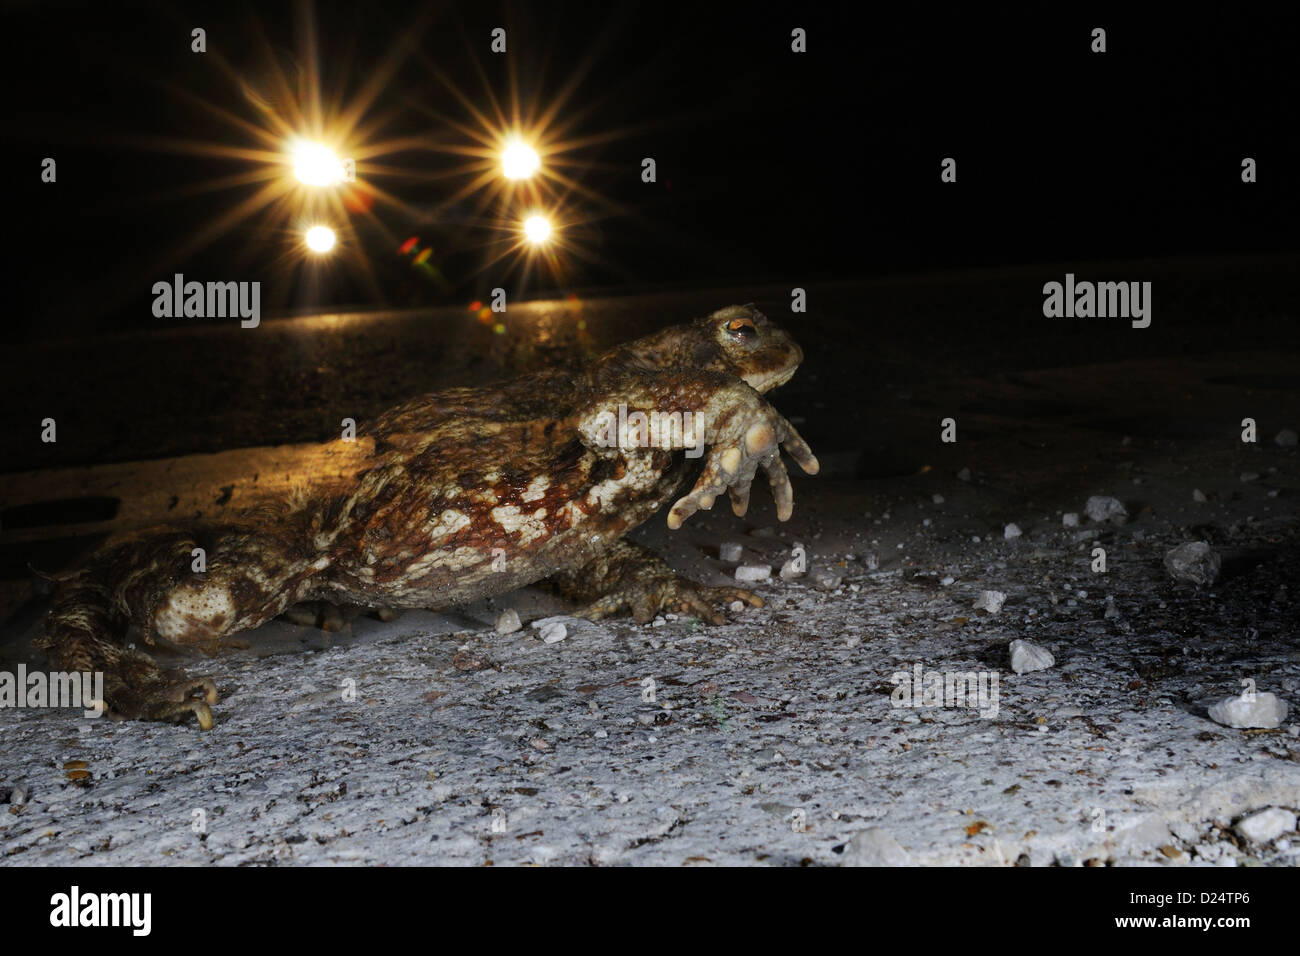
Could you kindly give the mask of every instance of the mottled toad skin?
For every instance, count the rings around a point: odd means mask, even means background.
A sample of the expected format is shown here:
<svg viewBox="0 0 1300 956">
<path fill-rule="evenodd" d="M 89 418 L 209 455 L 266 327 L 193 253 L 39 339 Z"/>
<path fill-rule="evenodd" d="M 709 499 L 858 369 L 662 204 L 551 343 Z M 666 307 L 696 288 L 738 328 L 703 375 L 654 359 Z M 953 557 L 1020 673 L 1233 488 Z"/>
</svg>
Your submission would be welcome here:
<svg viewBox="0 0 1300 956">
<path fill-rule="evenodd" d="M 738 588 L 707 588 L 677 577 L 660 559 L 621 538 L 696 481 L 667 513 L 670 529 L 726 491 L 738 516 L 744 514 L 757 468 L 767 473 L 782 521 L 791 516 L 791 488 L 779 454 L 782 446 L 808 473 L 816 473 L 817 461 L 794 429 L 761 395 L 792 377 L 803 356 L 794 340 L 752 306 L 734 306 L 610 350 L 576 374 L 549 369 L 489 387 L 449 389 L 420 397 L 384 413 L 363 432 L 365 464 L 347 483 L 313 485 L 290 500 L 208 528 L 150 530 L 95 554 L 82 568 L 62 580 L 41 642 L 56 670 L 104 671 L 106 709 L 118 717 L 180 721 L 193 713 L 203 729 L 211 726 L 217 691 L 211 680 L 161 672 L 149 656 L 127 644 L 129 628 L 151 643 L 157 638 L 214 651 L 222 639 L 278 616 L 296 602 L 320 601 L 380 608 L 444 608 L 546 580 L 570 598 L 587 602 L 581 613 L 594 618 L 629 610 L 642 622 L 667 609 L 721 622 L 715 604 L 738 599 L 761 605 L 759 598 Z M 622 405 L 628 414 L 692 412 L 705 422 L 703 457 L 688 458 L 679 432 L 669 447 L 611 447 L 605 425 Z M 206 552 L 206 571 L 192 572 L 192 549 Z"/>
</svg>

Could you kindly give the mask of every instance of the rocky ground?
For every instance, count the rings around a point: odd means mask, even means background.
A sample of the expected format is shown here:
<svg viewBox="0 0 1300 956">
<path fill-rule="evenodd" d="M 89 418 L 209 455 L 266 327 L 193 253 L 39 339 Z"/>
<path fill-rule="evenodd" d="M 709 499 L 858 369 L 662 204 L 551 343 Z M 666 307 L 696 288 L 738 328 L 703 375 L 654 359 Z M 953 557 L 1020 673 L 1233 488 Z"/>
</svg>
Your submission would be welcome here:
<svg viewBox="0 0 1300 956">
<path fill-rule="evenodd" d="M 795 477 L 795 519 L 781 526 L 765 499 L 742 521 L 720 507 L 670 534 L 659 517 L 637 535 L 689 574 L 721 584 L 741 566 L 771 566 L 773 578 L 754 584 L 767 606 L 738 612 L 721 628 L 671 617 L 643 626 L 562 618 L 564 639 L 546 644 L 539 627 L 567 609 L 531 590 L 450 613 L 407 612 L 389 623 L 354 615 L 335 633 L 279 621 L 248 635 L 248 647 L 184 665 L 213 674 L 222 692 L 215 730 L 85 720 L 61 711 L 0 710 L 0 817 L 0 863 L 768 864 L 1294 865 L 1300 858 L 1295 812 L 1300 806 L 1300 520 L 1300 454 L 1273 436 L 1300 423 L 1293 352 L 1093 357 L 1073 361 L 1022 352 L 998 367 L 948 358 L 945 374 L 910 368 L 886 350 L 855 392 L 815 336 L 801 390 L 775 402 L 795 416 L 826 467 L 817 478 Z M 919 673 L 996 675 L 997 696 L 970 706 L 898 706 L 896 676 Z M 1276 729 L 1231 728 L 1209 718 L 1208 706 L 1243 692 L 1243 680 L 1292 707 Z M 1165 554 L 1186 541 L 1205 541 L 1221 560 L 1216 580 L 1200 585 L 1170 577 Z M 5 669 L 30 656 L 41 603 L 32 599 L 10 617 L 0 649 Z M 1008 650 L 1019 639 L 1051 653 L 1051 667 L 1016 674 Z M 1098 521 L 1084 513 L 1091 495 L 1117 498 L 1126 514 Z M 526 626 L 510 634 L 493 630 L 502 608 L 517 608 Z M 784 580 L 778 573 L 802 545 L 807 572 Z M 939 442 L 939 419 L 957 418 L 958 442 Z M 1258 442 L 1242 443 L 1240 419 L 1259 418 Z"/>
</svg>

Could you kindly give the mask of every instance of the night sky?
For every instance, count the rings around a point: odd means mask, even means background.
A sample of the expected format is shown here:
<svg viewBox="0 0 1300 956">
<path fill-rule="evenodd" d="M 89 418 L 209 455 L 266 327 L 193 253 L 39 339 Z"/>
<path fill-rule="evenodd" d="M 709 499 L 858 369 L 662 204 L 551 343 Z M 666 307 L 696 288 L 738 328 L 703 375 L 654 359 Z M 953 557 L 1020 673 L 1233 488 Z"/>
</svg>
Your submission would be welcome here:
<svg viewBox="0 0 1300 956">
<path fill-rule="evenodd" d="M 909 21 L 882 15 L 873 5 L 530 4 L 392 5 L 372 2 L 325 4 L 311 13 L 289 4 L 7 4 L 3 65 L 10 104 L 4 160 L 10 192 L 8 341 L 169 324 L 151 315 L 152 284 L 178 271 L 198 280 L 260 280 L 268 308 L 415 306 L 469 302 L 501 284 L 518 297 L 596 288 L 623 290 L 726 283 L 819 281 L 1022 263 L 1294 249 L 1298 208 L 1294 31 L 1258 11 L 1148 22 L 1090 7 L 1071 13 L 943 13 L 927 7 Z M 370 277 L 342 258 L 309 267 L 294 261 L 292 224 L 253 216 L 174 263 L 175 251 L 255 192 L 255 185 L 208 188 L 266 164 L 164 149 L 163 140 L 252 147 L 258 144 L 231 117 L 256 124 L 260 115 L 239 84 L 265 92 L 275 71 L 291 75 L 304 64 L 302 37 L 314 21 L 322 86 L 348 103 L 371 78 L 390 68 L 366 114 L 381 139 L 473 144 L 456 129 L 496 100 L 509 108 L 513 72 L 522 110 L 541 114 L 571 85 L 557 120 L 575 120 L 563 138 L 590 142 L 569 152 L 564 173 L 592 194 L 567 196 L 575 253 L 563 256 L 561 275 L 485 261 L 519 211 L 508 203 L 446 202 L 470 178 L 456 153 L 412 146 L 374 160 L 384 169 L 360 176 L 401 202 L 352 219 L 351 260 L 369 262 Z M 414 236 L 439 276 L 415 270 L 398 246 Z M 208 53 L 191 53 L 190 29 L 206 28 Z M 1239 164 L 1257 158 L 1259 183 L 1242 184 Z M 42 158 L 58 160 L 58 183 L 40 182 Z M 508 53 L 492 54 L 490 30 L 507 29 Z M 958 182 L 940 183 L 940 160 L 958 161 Z M 808 53 L 790 52 L 793 27 L 807 29 Z M 1106 28 L 1108 52 L 1092 54 L 1090 30 Z M 658 182 L 641 182 L 641 159 L 657 161 Z"/>
</svg>

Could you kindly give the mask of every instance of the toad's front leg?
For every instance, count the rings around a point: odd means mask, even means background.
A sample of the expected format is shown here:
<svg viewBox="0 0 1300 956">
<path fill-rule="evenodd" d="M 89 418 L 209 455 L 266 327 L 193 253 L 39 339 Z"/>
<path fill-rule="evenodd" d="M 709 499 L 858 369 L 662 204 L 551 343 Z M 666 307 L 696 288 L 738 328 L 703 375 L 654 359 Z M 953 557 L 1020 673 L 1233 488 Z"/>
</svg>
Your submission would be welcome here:
<svg viewBox="0 0 1300 956">
<path fill-rule="evenodd" d="M 808 474 L 816 474 L 820 466 L 809 447 L 796 430 L 759 392 L 738 378 L 722 373 L 670 369 L 623 371 L 615 381 L 606 383 L 605 397 L 589 402 L 579 417 L 578 430 L 585 446 L 603 454 L 636 454 L 638 449 L 653 448 L 700 453 L 705 445 L 709 450 L 701 473 L 691 491 L 673 504 L 666 521 L 670 529 L 678 529 L 684 520 L 700 509 L 710 509 L 719 495 L 728 492 L 736 516 L 746 514 L 752 482 L 760 466 L 766 473 L 775 498 L 779 520 L 789 520 L 793 507 L 793 491 L 779 452 L 783 447 Z"/>
</svg>

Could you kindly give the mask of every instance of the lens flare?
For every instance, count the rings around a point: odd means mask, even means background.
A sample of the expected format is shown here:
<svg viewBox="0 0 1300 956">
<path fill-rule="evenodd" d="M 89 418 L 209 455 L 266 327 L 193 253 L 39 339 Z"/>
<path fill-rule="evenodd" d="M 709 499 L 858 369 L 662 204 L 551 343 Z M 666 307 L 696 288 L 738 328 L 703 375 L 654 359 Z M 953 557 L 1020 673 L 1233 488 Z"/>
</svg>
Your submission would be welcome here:
<svg viewBox="0 0 1300 956">
<path fill-rule="evenodd" d="M 541 215 L 533 215 L 525 220 L 523 227 L 526 238 L 533 244 L 542 244 L 550 238 L 553 229 L 548 219 Z"/>
<path fill-rule="evenodd" d="M 346 175 L 343 164 L 335 152 L 323 144 L 300 140 L 291 147 L 291 154 L 295 176 L 301 183 L 311 186 L 325 186 L 334 185 L 343 181 Z"/>
<path fill-rule="evenodd" d="M 503 174 L 509 179 L 527 179 L 540 168 L 541 160 L 535 149 L 518 139 L 512 139 L 506 146 L 501 155 Z"/>
<path fill-rule="evenodd" d="M 317 253 L 326 253 L 333 249 L 336 243 L 336 235 L 333 229 L 325 226 L 317 225 L 307 230 L 305 234 L 305 242 L 309 249 Z"/>
</svg>

